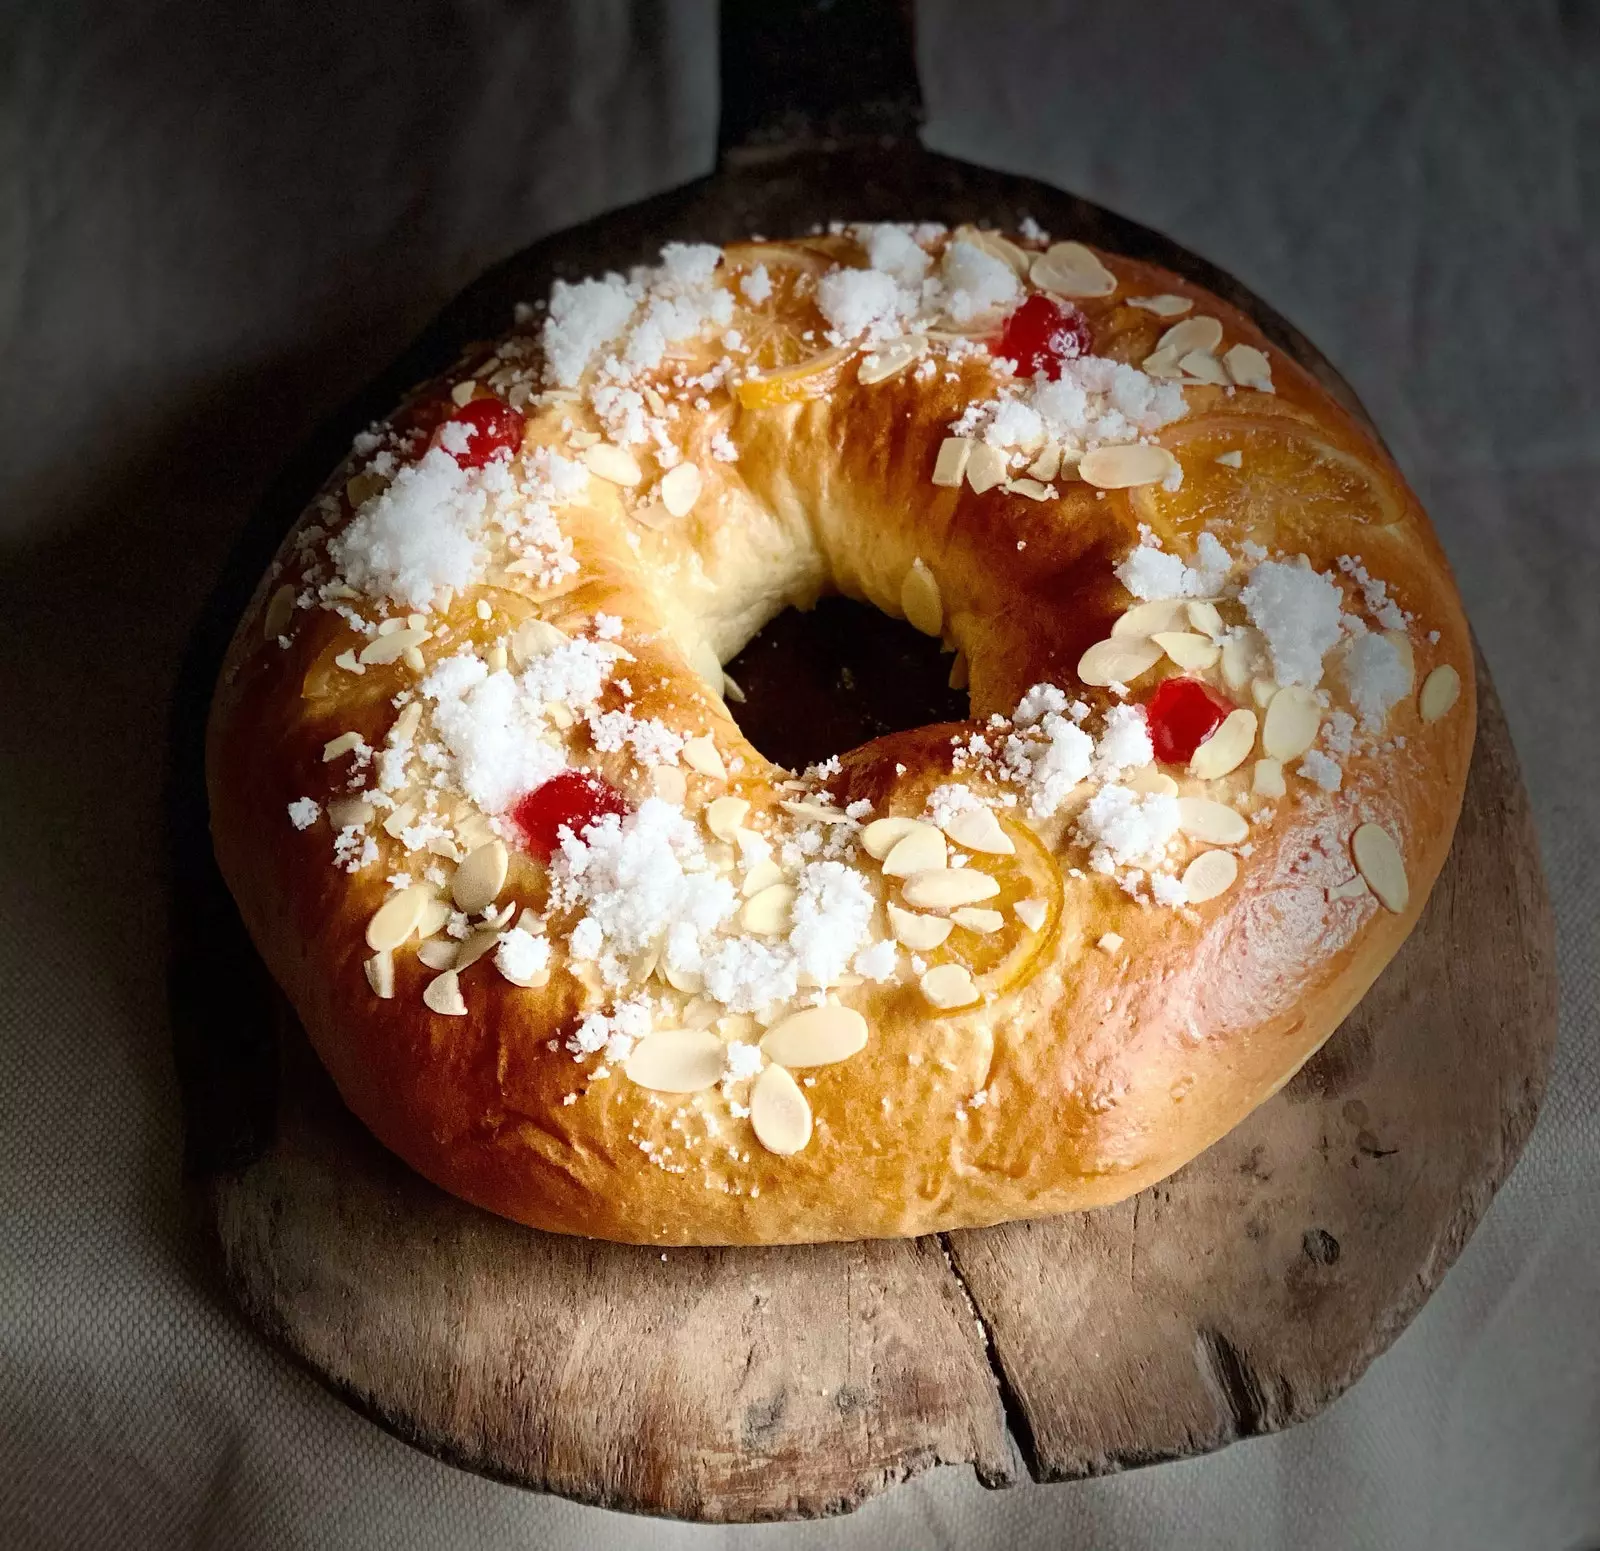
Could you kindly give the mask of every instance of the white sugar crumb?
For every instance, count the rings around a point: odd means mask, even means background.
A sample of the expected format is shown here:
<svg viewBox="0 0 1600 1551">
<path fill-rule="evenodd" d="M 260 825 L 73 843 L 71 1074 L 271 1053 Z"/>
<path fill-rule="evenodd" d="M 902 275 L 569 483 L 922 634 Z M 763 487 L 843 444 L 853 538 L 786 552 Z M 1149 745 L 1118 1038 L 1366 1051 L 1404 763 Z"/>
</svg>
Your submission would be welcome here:
<svg viewBox="0 0 1600 1551">
<path fill-rule="evenodd" d="M 1094 749 L 1094 740 L 1072 721 L 1055 711 L 1046 712 L 1032 729 L 1010 735 L 1005 742 L 1002 758 L 1006 769 L 1026 789 L 1030 814 L 1045 819 L 1056 813 L 1077 784 L 1090 775 Z"/>
<path fill-rule="evenodd" d="M 926 799 L 926 811 L 930 821 L 936 825 L 943 826 L 962 813 L 985 805 L 982 799 L 968 786 L 961 784 L 946 784 L 934 789 Z"/>
<path fill-rule="evenodd" d="M 900 287 L 918 288 L 931 267 L 931 258 L 915 239 L 911 227 L 887 223 L 857 227 L 854 234 L 865 248 L 871 268 L 889 274 Z"/>
<path fill-rule="evenodd" d="M 1333 755 L 1342 757 L 1351 754 L 1356 724 L 1354 717 L 1342 710 L 1329 711 L 1323 721 L 1321 729 L 1321 738 Z"/>
<path fill-rule="evenodd" d="M 1108 783 L 1093 794 L 1079 815 L 1077 830 L 1079 841 L 1091 849 L 1090 867 L 1097 872 L 1108 873 L 1124 867 L 1156 867 L 1163 861 L 1169 843 L 1179 828 L 1178 799 L 1162 793 L 1140 794 L 1118 783 Z"/>
<path fill-rule="evenodd" d="M 735 1040 L 728 1043 L 724 1055 L 725 1065 L 724 1074 L 727 1079 L 735 1081 L 747 1079 L 758 1074 L 765 1061 L 758 1046 Z"/>
<path fill-rule="evenodd" d="M 594 633 L 600 640 L 615 641 L 621 636 L 623 626 L 620 617 L 604 613 L 596 613 L 593 622 Z"/>
<path fill-rule="evenodd" d="M 1212 534 L 1205 532 L 1198 537 L 1193 564 L 1187 564 L 1179 557 L 1163 550 L 1153 535 L 1146 530 L 1141 544 L 1114 570 L 1117 577 L 1135 598 L 1146 600 L 1217 596 L 1225 586 L 1233 567 L 1233 559 L 1224 547 Z"/>
<path fill-rule="evenodd" d="M 852 964 L 853 971 L 867 980 L 878 983 L 892 979 L 897 971 L 898 950 L 894 940 L 884 939 L 858 952 Z"/>
<path fill-rule="evenodd" d="M 1311 783 L 1328 792 L 1338 791 L 1342 784 L 1342 770 L 1335 760 L 1318 750 L 1306 751 L 1297 768 L 1300 774 Z"/>
<path fill-rule="evenodd" d="M 1337 566 L 1360 587 L 1365 605 L 1381 628 L 1388 630 L 1405 630 L 1409 617 L 1388 594 L 1387 584 L 1369 574 L 1359 557 L 1346 555 L 1338 558 Z"/>
<path fill-rule="evenodd" d="M 542 333 L 548 377 L 557 386 L 569 388 L 576 386 L 592 357 L 619 337 L 633 314 L 638 295 L 620 276 L 612 274 L 602 279 L 588 279 L 572 284 L 558 279 L 552 287 L 548 312 Z"/>
<path fill-rule="evenodd" d="M 1103 733 L 1096 744 L 1095 771 L 1104 778 L 1114 779 L 1124 771 L 1143 767 L 1154 760 L 1154 751 L 1144 710 L 1138 706 L 1116 706 L 1107 711 Z"/>
<path fill-rule="evenodd" d="M 799 975 L 805 982 L 825 987 L 836 984 L 846 972 L 853 957 L 869 943 L 875 900 L 862 875 L 841 862 L 827 860 L 808 864 L 802 872 L 793 909 L 789 945 L 796 958 Z"/>
<path fill-rule="evenodd" d="M 769 299 L 772 294 L 772 285 L 768 271 L 764 264 L 758 264 L 755 268 L 743 276 L 740 281 L 740 289 L 747 301 L 754 305 L 760 305 Z"/>
<path fill-rule="evenodd" d="M 310 797 L 302 797 L 288 804 L 288 816 L 295 829 L 303 831 L 315 824 L 321 814 L 321 806 Z"/>
<path fill-rule="evenodd" d="M 1409 692 L 1411 676 L 1397 646 L 1384 635 L 1369 633 L 1354 638 L 1345 647 L 1339 660 L 1340 672 L 1351 700 L 1365 729 L 1380 729 L 1390 709 Z"/>
<path fill-rule="evenodd" d="M 1341 638 L 1342 593 L 1328 577 L 1294 564 L 1264 561 L 1255 567 L 1239 596 L 1252 621 L 1265 638 L 1278 684 L 1316 687 L 1322 676 L 1323 657 Z"/>
<path fill-rule="evenodd" d="M 1024 215 L 1019 223 L 1018 230 L 1019 235 L 1026 241 L 1044 244 L 1049 242 L 1049 233 L 1030 215 Z"/>
<path fill-rule="evenodd" d="M 534 980 L 549 969 L 551 956 L 551 946 L 548 938 L 528 931 L 519 925 L 504 933 L 500 939 L 495 952 L 496 965 L 508 979 L 516 982 Z"/>
<path fill-rule="evenodd" d="M 869 333 L 874 337 L 883 337 L 898 330 L 898 318 L 907 305 L 892 276 L 872 269 L 840 269 L 823 276 L 817 283 L 816 298 L 819 309 L 842 340 L 850 340 Z"/>
<path fill-rule="evenodd" d="M 969 322 L 983 314 L 1011 305 L 1021 293 L 1017 276 L 1008 264 L 966 241 L 958 239 L 947 244 L 942 257 L 941 275 L 946 291 L 946 309 L 952 320 L 959 324 Z"/>
</svg>

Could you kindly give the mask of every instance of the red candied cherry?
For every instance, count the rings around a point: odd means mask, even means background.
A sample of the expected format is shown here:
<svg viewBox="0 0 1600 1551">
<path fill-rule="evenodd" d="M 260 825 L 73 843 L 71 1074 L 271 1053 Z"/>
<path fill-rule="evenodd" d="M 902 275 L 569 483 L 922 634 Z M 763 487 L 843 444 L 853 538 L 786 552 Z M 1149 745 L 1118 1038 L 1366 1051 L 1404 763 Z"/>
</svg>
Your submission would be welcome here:
<svg viewBox="0 0 1600 1551">
<path fill-rule="evenodd" d="M 627 815 L 628 806 L 622 794 L 600 777 L 585 771 L 568 769 L 522 797 L 513 808 L 512 817 L 524 834 L 530 850 L 547 860 L 558 849 L 560 832 L 565 829 L 580 837 L 591 826 L 607 815 Z"/>
<path fill-rule="evenodd" d="M 1185 677 L 1174 677 L 1163 681 L 1145 707 L 1153 749 L 1157 760 L 1171 764 L 1187 764 L 1200 746 L 1237 707 L 1199 680 Z"/>
<path fill-rule="evenodd" d="M 521 447 L 525 423 L 523 415 L 497 398 L 487 397 L 472 400 L 454 410 L 442 424 L 466 427 L 469 439 L 465 449 L 452 451 L 452 455 L 462 468 L 481 468 L 496 458 L 513 456 Z"/>
<path fill-rule="evenodd" d="M 1089 321 L 1083 312 L 1072 304 L 1059 301 L 1041 293 L 1036 293 L 1025 300 L 1007 319 L 998 340 L 992 347 L 992 354 L 1015 362 L 1018 376 L 1030 379 L 1042 372 L 1052 380 L 1060 378 L 1063 361 L 1091 353 L 1093 342 Z"/>
</svg>

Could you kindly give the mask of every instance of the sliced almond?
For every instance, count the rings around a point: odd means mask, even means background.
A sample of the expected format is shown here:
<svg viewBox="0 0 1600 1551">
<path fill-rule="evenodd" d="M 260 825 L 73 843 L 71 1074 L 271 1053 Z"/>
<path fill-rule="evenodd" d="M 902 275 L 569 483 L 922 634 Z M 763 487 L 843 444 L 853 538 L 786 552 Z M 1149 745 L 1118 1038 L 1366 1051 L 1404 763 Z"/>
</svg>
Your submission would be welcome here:
<svg viewBox="0 0 1600 1551">
<path fill-rule="evenodd" d="M 588 448 L 584 455 L 584 460 L 591 474 L 618 486 L 634 487 L 643 481 L 643 472 L 636 458 L 625 449 L 607 442 L 600 442 Z"/>
<path fill-rule="evenodd" d="M 263 637 L 268 640 L 276 640 L 286 633 L 292 620 L 296 595 L 296 588 L 290 584 L 283 584 L 272 593 L 263 614 Z"/>
<path fill-rule="evenodd" d="M 664 967 L 664 977 L 668 985 L 686 995 L 693 996 L 700 994 L 704 988 L 703 976 L 700 970 L 679 968 L 669 963 Z"/>
<path fill-rule="evenodd" d="M 674 519 L 684 517 L 690 512 L 698 500 L 703 489 L 703 478 L 700 468 L 692 462 L 683 462 L 670 469 L 661 479 L 658 492 L 662 504 Z"/>
<path fill-rule="evenodd" d="M 747 932 L 765 936 L 783 935 L 789 929 L 791 910 L 797 891 L 789 883 L 776 883 L 764 888 L 747 899 L 740 913 L 740 925 Z"/>
<path fill-rule="evenodd" d="M 469 915 L 479 913 L 494 903 L 505 885 L 509 862 L 508 849 L 502 841 L 496 839 L 471 851 L 457 869 L 451 881 L 451 894 L 458 908 Z"/>
<path fill-rule="evenodd" d="M 1001 484 L 1007 477 L 1007 463 L 1004 455 L 997 449 L 985 443 L 972 443 L 972 449 L 966 461 L 965 474 L 968 486 L 976 493 L 981 494 Z"/>
<path fill-rule="evenodd" d="M 1460 674 L 1451 665 L 1441 665 L 1433 670 L 1424 681 L 1419 700 L 1419 711 L 1423 722 L 1430 723 L 1439 720 L 1451 710 L 1459 697 L 1461 686 Z"/>
<path fill-rule="evenodd" d="M 325 743 L 322 752 L 322 762 L 329 762 L 361 746 L 365 741 L 358 732 L 348 731 Z"/>
<path fill-rule="evenodd" d="M 959 691 L 968 689 L 970 681 L 970 670 L 964 652 L 958 650 L 954 655 L 948 679 L 948 688 Z"/>
<path fill-rule="evenodd" d="M 1218 779 L 1237 768 L 1251 753 L 1255 744 L 1258 721 L 1255 712 L 1241 708 L 1230 713 L 1212 735 L 1197 748 L 1189 767 L 1191 774 L 1206 780 Z"/>
<path fill-rule="evenodd" d="M 1247 821 L 1233 807 L 1202 797 L 1179 797 L 1178 802 L 1180 831 L 1191 837 L 1215 845 L 1237 845 L 1248 839 L 1249 829 Z"/>
<path fill-rule="evenodd" d="M 1415 681 L 1415 657 L 1411 641 L 1406 631 L 1402 629 L 1391 629 L 1383 632 L 1384 636 L 1395 648 L 1406 676 L 1406 695 L 1410 693 Z"/>
<path fill-rule="evenodd" d="M 1221 344 L 1223 331 L 1220 321 L 1212 316 L 1196 316 L 1188 318 L 1166 330 L 1157 342 L 1157 352 L 1167 352 L 1179 358 L 1196 350 L 1213 355 Z"/>
<path fill-rule="evenodd" d="M 372 805 L 358 796 L 330 800 L 327 811 L 330 823 L 336 831 L 351 827 L 364 827 L 376 815 Z"/>
<path fill-rule="evenodd" d="M 403 661 L 414 673 L 421 674 L 425 671 L 426 662 L 419 648 L 412 645 L 403 653 Z"/>
<path fill-rule="evenodd" d="M 950 1010 L 975 1004 L 980 998 L 979 988 L 968 970 L 954 963 L 937 966 L 925 972 L 920 978 L 919 987 L 924 998 L 933 1007 L 940 1010 Z"/>
<path fill-rule="evenodd" d="M 1114 684 L 1129 684 L 1150 670 L 1163 656 L 1162 648 L 1151 640 L 1130 637 L 1118 638 L 1112 637 L 1091 646 L 1081 657 L 1077 666 L 1078 677 L 1086 685 L 1105 687 Z"/>
<path fill-rule="evenodd" d="M 1150 638 L 1179 667 L 1187 671 L 1204 671 L 1215 665 L 1220 658 L 1221 648 L 1208 636 L 1196 632 L 1175 631 L 1157 633 Z"/>
<path fill-rule="evenodd" d="M 1052 492 L 1047 486 L 1034 479 L 1028 478 L 1013 478 L 1006 482 L 1006 488 L 1010 493 L 1018 494 L 1035 501 L 1043 501 L 1051 498 Z"/>
<path fill-rule="evenodd" d="M 1007 264 L 1019 277 L 1027 274 L 1034 255 L 1022 249 L 998 232 L 964 224 L 952 232 L 952 239 L 966 242 Z"/>
<path fill-rule="evenodd" d="M 952 923 L 949 919 L 907 911 L 890 902 L 886 907 L 892 935 L 899 944 L 914 951 L 930 951 L 940 946 L 950 934 Z"/>
<path fill-rule="evenodd" d="M 651 787 L 655 796 L 676 806 L 682 806 L 687 793 L 687 779 L 682 769 L 676 766 L 663 765 L 654 767 L 650 772 Z"/>
<path fill-rule="evenodd" d="M 1079 242 L 1068 241 L 1054 244 L 1031 262 L 1028 273 L 1033 283 L 1041 288 L 1069 298 L 1097 298 L 1112 295 L 1119 285 L 1115 276 L 1091 249 Z"/>
<path fill-rule="evenodd" d="M 1367 823 L 1357 828 L 1352 837 L 1351 850 L 1357 868 L 1381 903 L 1391 912 L 1402 913 L 1407 907 L 1409 899 L 1409 884 L 1400 848 L 1387 830 L 1377 824 Z"/>
<path fill-rule="evenodd" d="M 1030 898 L 1015 902 L 1012 908 L 1015 915 L 1028 931 L 1035 933 L 1041 930 L 1048 917 L 1048 906 L 1045 901 L 1035 898 Z"/>
<path fill-rule="evenodd" d="M 1238 861 L 1231 852 L 1215 850 L 1202 853 L 1192 861 L 1185 870 L 1181 879 L 1187 902 L 1197 904 L 1218 897 L 1232 886 L 1238 876 Z"/>
<path fill-rule="evenodd" d="M 357 510 L 367 502 L 386 488 L 389 482 L 387 478 L 371 469 L 367 469 L 349 479 L 345 486 L 345 496 L 352 510 Z"/>
<path fill-rule="evenodd" d="M 1180 469 L 1177 460 L 1165 448 L 1152 444 L 1135 443 L 1096 448 L 1084 454 L 1078 465 L 1079 476 L 1092 486 L 1104 489 L 1134 488 L 1161 483 Z"/>
<path fill-rule="evenodd" d="M 454 1017 L 467 1015 L 467 1007 L 462 994 L 458 976 L 452 969 L 432 978 L 424 988 L 423 997 L 425 1005 L 436 1014 Z"/>
<path fill-rule="evenodd" d="M 624 1065 L 627 1077 L 638 1086 L 665 1093 L 695 1093 L 711 1087 L 721 1079 L 725 1063 L 725 1050 L 721 1039 L 709 1029 L 694 1030 L 679 1029 L 657 1031 L 643 1037 L 633 1048 Z"/>
<path fill-rule="evenodd" d="M 455 940 L 447 938 L 430 938 L 419 945 L 416 955 L 424 967 L 436 972 L 455 968 L 459 944 Z"/>
<path fill-rule="evenodd" d="M 1230 690 L 1239 693 L 1245 689 L 1261 660 L 1262 637 L 1253 627 L 1242 627 L 1228 632 L 1222 643 L 1220 666 L 1224 682 Z"/>
<path fill-rule="evenodd" d="M 503 933 L 495 929 L 476 930 L 458 944 L 452 967 L 458 974 L 496 948 Z"/>
<path fill-rule="evenodd" d="M 861 1013 L 841 1006 L 825 1005 L 806 1009 L 784 1018 L 767 1031 L 760 1041 L 760 1049 L 772 1061 L 790 1069 L 827 1065 L 848 1059 L 866 1046 L 869 1026 Z"/>
<path fill-rule="evenodd" d="M 682 759 L 696 772 L 711 779 L 726 780 L 727 774 L 726 767 L 714 740 L 710 735 L 702 735 L 686 740 L 682 748 Z"/>
<path fill-rule="evenodd" d="M 944 614 L 940 588 L 936 578 L 920 558 L 915 559 L 903 578 L 900 591 L 901 610 L 908 622 L 921 633 L 933 637 L 941 636 Z"/>
<path fill-rule="evenodd" d="M 1372 892 L 1364 878 L 1358 873 L 1352 877 L 1327 889 L 1326 894 L 1329 901 L 1338 901 L 1366 897 Z"/>
<path fill-rule="evenodd" d="M 1279 687 L 1274 679 L 1259 676 L 1252 679 L 1250 683 L 1250 691 L 1252 700 L 1259 709 L 1265 710 L 1278 692 Z"/>
<path fill-rule="evenodd" d="M 336 655 L 335 664 L 343 670 L 356 675 L 364 674 L 366 668 L 359 663 L 353 650 L 348 649 Z"/>
<path fill-rule="evenodd" d="M 887 856 L 897 842 L 920 825 L 920 820 L 904 817 L 885 817 L 868 823 L 861 833 L 861 845 L 873 859 L 881 860 Z"/>
<path fill-rule="evenodd" d="M 1176 796 L 1179 790 L 1178 781 L 1152 764 L 1139 768 L 1123 782 L 1129 789 L 1141 794 L 1154 794 Z"/>
<path fill-rule="evenodd" d="M 981 935 L 988 935 L 1000 931 L 1004 925 L 1004 916 L 998 911 L 984 907 L 968 906 L 955 909 L 949 918 L 955 925 Z"/>
<path fill-rule="evenodd" d="M 1140 366 L 1146 374 L 1156 379 L 1179 379 L 1182 375 L 1177 356 L 1174 352 L 1164 350 L 1155 352 L 1143 359 Z"/>
<path fill-rule="evenodd" d="M 1034 480 L 1046 483 L 1056 478 L 1061 469 L 1063 450 L 1059 442 L 1049 441 L 1028 469 L 1028 473 Z"/>
<path fill-rule="evenodd" d="M 740 685 L 729 675 L 724 671 L 722 677 L 724 699 L 737 704 L 744 704 L 747 700 L 746 694 Z"/>
<path fill-rule="evenodd" d="M 1296 758 L 1311 748 L 1316 739 L 1321 719 L 1321 709 L 1311 691 L 1298 684 L 1282 687 L 1272 698 L 1266 711 L 1262 737 L 1263 751 L 1269 756 L 1284 762 Z"/>
<path fill-rule="evenodd" d="M 944 439 L 940 445 L 931 479 L 932 484 L 949 488 L 959 487 L 964 477 L 969 457 L 977 444 L 970 438 L 952 436 Z"/>
<path fill-rule="evenodd" d="M 1187 619 L 1186 606 L 1181 599 L 1149 601 L 1137 604 L 1125 611 L 1113 625 L 1110 633 L 1111 639 L 1143 638 L 1153 636 L 1158 633 L 1183 629 Z"/>
<path fill-rule="evenodd" d="M 1185 610 L 1190 628 L 1215 640 L 1221 640 L 1226 629 L 1222 617 L 1215 604 L 1206 599 L 1189 601 Z"/>
<path fill-rule="evenodd" d="M 804 1093 L 784 1066 L 773 1064 L 764 1069 L 754 1084 L 750 1098 L 750 1120 L 757 1139 L 766 1150 L 780 1156 L 794 1155 L 807 1147 L 812 1131 L 812 1115 Z"/>
<path fill-rule="evenodd" d="M 381 999 L 392 999 L 395 993 L 395 976 L 393 954 L 388 950 L 382 950 L 363 962 L 363 968 L 373 993 Z"/>
<path fill-rule="evenodd" d="M 435 895 L 430 895 L 423 907 L 416 929 L 417 936 L 421 939 L 430 939 L 442 930 L 448 922 L 452 913 L 450 904 Z"/>
<path fill-rule="evenodd" d="M 1232 381 L 1241 386 L 1265 392 L 1273 392 L 1270 359 L 1257 348 L 1244 344 L 1235 344 L 1223 355 L 1223 362 Z"/>
<path fill-rule="evenodd" d="M 704 817 L 707 828 L 717 838 L 731 842 L 742 826 L 751 806 L 747 800 L 738 797 L 725 795 L 714 799 L 704 810 Z"/>
<path fill-rule="evenodd" d="M 391 896 L 374 914 L 367 925 L 365 937 L 368 946 L 378 952 L 394 950 L 407 941 L 419 924 L 426 904 L 434 897 L 432 887 L 426 884 L 414 884 Z"/>
<path fill-rule="evenodd" d="M 1109 955 L 1114 956 L 1118 953 L 1124 944 L 1124 938 L 1119 934 L 1113 931 L 1104 933 L 1097 941 L 1096 947 Z"/>
<path fill-rule="evenodd" d="M 1212 355 L 1206 351 L 1193 350 L 1182 355 L 1178 362 L 1180 369 L 1189 377 L 1206 384 L 1227 386 L 1229 378 L 1221 363 Z"/>
<path fill-rule="evenodd" d="M 495 673 L 503 671 L 507 668 L 507 647 L 501 643 L 495 643 L 488 648 L 484 655 L 485 662 L 490 672 Z"/>
<path fill-rule="evenodd" d="M 783 883 L 786 876 L 781 865 L 769 858 L 763 858 L 748 868 L 740 891 L 744 898 L 750 899 L 772 887 Z"/>
<path fill-rule="evenodd" d="M 511 652 L 520 667 L 568 643 L 569 637 L 557 627 L 545 620 L 535 618 L 524 621 L 513 634 L 510 641 Z"/>
<path fill-rule="evenodd" d="M 1128 305 L 1148 311 L 1159 317 L 1176 317 L 1190 311 L 1194 304 L 1190 298 L 1169 294 L 1160 294 L 1147 297 L 1128 298 Z"/>
<path fill-rule="evenodd" d="M 410 650 L 418 647 L 430 638 L 430 633 L 425 629 L 406 627 L 386 635 L 381 635 L 363 647 L 358 656 L 358 662 L 368 666 L 386 665 L 399 660 Z"/>
<path fill-rule="evenodd" d="M 973 807 L 962 810 L 951 817 L 941 826 L 948 837 L 967 849 L 987 854 L 1004 855 L 1015 854 L 1015 845 L 1000 823 L 993 810 L 986 807 Z"/>
<path fill-rule="evenodd" d="M 1259 796 L 1271 799 L 1280 799 L 1287 793 L 1282 763 L 1275 758 L 1265 757 L 1256 761 L 1252 773 L 1252 791 Z"/>
<path fill-rule="evenodd" d="M 477 382 L 472 379 L 466 379 L 455 384 L 450 391 L 450 399 L 458 406 L 463 406 L 471 400 L 477 388 Z"/>
<path fill-rule="evenodd" d="M 1220 454 L 1213 460 L 1216 464 L 1234 469 L 1240 469 L 1242 465 L 1242 451 L 1238 449 L 1231 449 Z"/>
<path fill-rule="evenodd" d="M 957 869 L 943 868 L 916 873 L 905 879 L 901 893 L 907 905 L 917 909 L 951 909 L 964 905 L 976 904 L 993 897 L 1000 891 L 998 881 L 990 875 L 972 867 Z"/>
<path fill-rule="evenodd" d="M 947 851 L 944 836 L 934 825 L 917 821 L 914 828 L 906 831 L 882 860 L 882 869 L 887 875 L 905 877 L 919 872 L 947 867 Z"/>
<path fill-rule="evenodd" d="M 828 824 L 849 823 L 848 816 L 838 809 L 820 802 L 805 800 L 781 800 L 779 805 L 781 809 L 802 820 Z"/>
<path fill-rule="evenodd" d="M 891 340 L 864 356 L 858 369 L 858 382 L 868 386 L 889 380 L 903 372 L 926 352 L 928 343 L 925 335 L 913 333 Z"/>
</svg>

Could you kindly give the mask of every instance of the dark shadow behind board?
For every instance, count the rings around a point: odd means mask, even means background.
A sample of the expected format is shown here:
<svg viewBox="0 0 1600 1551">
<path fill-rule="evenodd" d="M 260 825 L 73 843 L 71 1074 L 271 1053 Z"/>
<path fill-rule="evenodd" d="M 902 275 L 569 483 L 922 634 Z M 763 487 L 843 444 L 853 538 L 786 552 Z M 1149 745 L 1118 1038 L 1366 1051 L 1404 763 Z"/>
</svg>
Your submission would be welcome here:
<svg viewBox="0 0 1600 1551">
<path fill-rule="evenodd" d="M 834 218 L 974 220 L 1011 228 L 1029 214 L 1051 231 L 1170 266 L 1240 305 L 1359 414 L 1353 395 L 1301 335 L 1229 277 L 1148 230 L 1036 182 L 970 167 L 903 141 L 731 155 L 722 174 L 545 240 L 488 273 L 293 463 L 251 523 L 197 633 L 177 701 L 171 807 L 175 871 L 173 1005 L 196 1204 L 229 1286 L 252 1320 L 345 1398 L 407 1440 L 468 1469 L 598 1504 L 702 1520 L 797 1518 L 839 1511 L 937 1463 L 970 1463 L 986 1483 L 1064 1479 L 1197 1452 L 1308 1417 L 1342 1391 L 1397 1334 L 1453 1260 L 1519 1151 L 1534 1118 L 1555 1029 L 1551 922 L 1527 808 L 1502 715 L 1482 667 L 1479 740 L 1456 848 L 1417 931 L 1343 1029 L 1282 1093 L 1180 1174 L 1118 1208 L 919 1241 L 754 1250 L 657 1251 L 542 1235 L 490 1217 L 433 1189 L 383 1152 L 346 1114 L 266 980 L 210 860 L 200 757 L 205 708 L 228 631 L 280 538 L 361 425 L 387 411 L 404 388 L 446 367 L 467 341 L 504 331 L 515 302 L 543 297 L 552 280 L 653 260 L 663 241 L 788 234 Z"/>
</svg>

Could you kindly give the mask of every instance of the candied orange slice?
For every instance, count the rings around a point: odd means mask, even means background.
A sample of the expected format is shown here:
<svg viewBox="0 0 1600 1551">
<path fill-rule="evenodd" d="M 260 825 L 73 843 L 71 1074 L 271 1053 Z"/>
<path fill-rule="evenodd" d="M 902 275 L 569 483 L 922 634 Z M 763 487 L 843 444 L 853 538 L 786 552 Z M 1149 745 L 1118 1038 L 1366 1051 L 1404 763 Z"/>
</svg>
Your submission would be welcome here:
<svg viewBox="0 0 1600 1551">
<path fill-rule="evenodd" d="M 735 388 L 740 402 L 747 408 L 773 407 L 823 396 L 836 385 L 842 365 L 855 353 L 852 349 L 828 348 L 824 338 L 828 325 L 813 301 L 816 280 L 834 264 L 834 255 L 799 244 L 740 244 L 726 250 L 728 280 L 744 307 L 738 326 L 744 338 L 749 375 Z M 753 304 L 744 294 L 740 283 L 760 266 L 765 268 L 771 295 Z"/>
<path fill-rule="evenodd" d="M 1216 527 L 1224 527 L 1234 541 L 1253 538 L 1279 549 L 1292 544 L 1291 536 L 1354 523 L 1388 525 L 1401 516 L 1394 493 L 1380 473 L 1352 453 L 1330 443 L 1301 422 L 1282 415 L 1259 420 L 1235 416 L 1206 416 L 1166 428 L 1159 439 L 1181 462 L 1184 480 L 1176 492 L 1149 485 L 1131 493 L 1135 509 L 1162 537 Z M 1216 461 L 1237 454 L 1238 467 Z"/>
<path fill-rule="evenodd" d="M 836 386 L 843 366 L 857 353 L 851 347 L 838 347 L 824 352 L 798 364 L 744 379 L 737 385 L 736 392 L 741 404 L 748 408 L 766 408 L 800 402 L 826 395 Z"/>
</svg>

